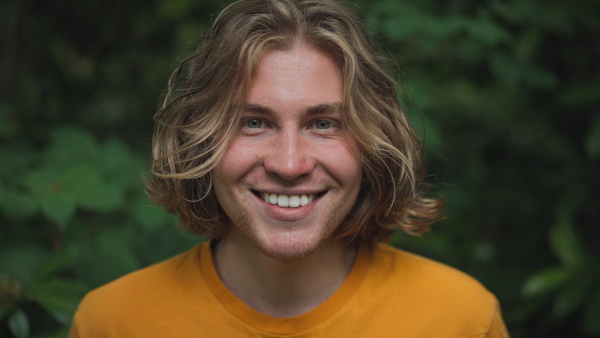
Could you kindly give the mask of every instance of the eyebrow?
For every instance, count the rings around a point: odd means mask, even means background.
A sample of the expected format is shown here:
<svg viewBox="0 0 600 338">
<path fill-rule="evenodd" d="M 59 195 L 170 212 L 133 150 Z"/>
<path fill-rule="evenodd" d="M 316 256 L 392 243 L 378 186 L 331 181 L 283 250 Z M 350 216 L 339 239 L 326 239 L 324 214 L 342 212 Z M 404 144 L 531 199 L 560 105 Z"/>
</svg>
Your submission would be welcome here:
<svg viewBox="0 0 600 338">
<path fill-rule="evenodd" d="M 341 102 L 333 102 L 331 103 L 324 103 L 309 107 L 303 109 L 302 114 L 309 116 L 331 113 L 335 113 L 341 110 Z M 274 115 L 273 110 L 266 106 L 261 105 L 257 104 L 246 104 L 243 111 L 264 115 Z"/>
</svg>

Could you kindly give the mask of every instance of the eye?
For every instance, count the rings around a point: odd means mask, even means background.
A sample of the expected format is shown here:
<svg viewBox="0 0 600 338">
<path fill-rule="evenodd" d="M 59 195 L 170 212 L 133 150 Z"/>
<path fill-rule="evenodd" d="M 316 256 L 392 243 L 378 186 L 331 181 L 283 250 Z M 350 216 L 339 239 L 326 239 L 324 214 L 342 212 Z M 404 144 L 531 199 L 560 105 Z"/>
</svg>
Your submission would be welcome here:
<svg viewBox="0 0 600 338">
<path fill-rule="evenodd" d="M 331 121 L 325 120 L 318 120 L 316 121 L 315 121 L 314 125 L 316 129 L 328 129 L 333 127 L 333 123 Z"/>
<path fill-rule="evenodd" d="M 254 118 L 250 119 L 249 119 L 243 122 L 243 126 L 249 128 L 253 129 L 262 128 L 266 127 L 266 123 L 261 119 Z"/>
</svg>

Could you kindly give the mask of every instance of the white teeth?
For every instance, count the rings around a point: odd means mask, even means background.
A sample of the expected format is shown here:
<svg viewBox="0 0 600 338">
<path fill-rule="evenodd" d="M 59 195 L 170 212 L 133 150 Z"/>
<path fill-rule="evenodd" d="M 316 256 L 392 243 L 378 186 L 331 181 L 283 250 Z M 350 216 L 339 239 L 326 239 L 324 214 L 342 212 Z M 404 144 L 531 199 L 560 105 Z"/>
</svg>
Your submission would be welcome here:
<svg viewBox="0 0 600 338">
<path fill-rule="evenodd" d="M 300 205 L 303 206 L 307 205 L 309 203 L 309 199 L 307 195 L 304 194 L 300 196 Z"/>
<path fill-rule="evenodd" d="M 289 197 L 289 207 L 295 208 L 296 207 L 300 206 L 300 196 L 297 195 L 293 195 Z"/>
<path fill-rule="evenodd" d="M 299 195 L 291 195 L 275 194 L 263 193 L 262 196 L 265 201 L 271 204 L 277 205 L 281 207 L 287 207 L 294 208 L 302 206 L 306 206 L 314 200 L 315 196 L 314 194 L 306 195 L 307 194 Z"/>
<path fill-rule="evenodd" d="M 289 196 L 285 195 L 279 195 L 278 198 L 278 206 L 284 207 L 288 207 L 289 205 Z"/>
</svg>

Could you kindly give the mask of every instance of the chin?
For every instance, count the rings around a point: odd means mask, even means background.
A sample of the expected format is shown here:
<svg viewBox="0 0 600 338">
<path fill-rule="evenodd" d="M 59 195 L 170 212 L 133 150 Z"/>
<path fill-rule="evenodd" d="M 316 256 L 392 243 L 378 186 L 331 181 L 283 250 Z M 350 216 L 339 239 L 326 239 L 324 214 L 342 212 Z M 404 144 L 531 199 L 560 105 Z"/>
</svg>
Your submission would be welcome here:
<svg viewBox="0 0 600 338">
<path fill-rule="evenodd" d="M 251 239 L 255 246 L 265 255 L 271 258 L 279 260 L 296 260 L 304 258 L 312 254 L 330 240 L 325 238 L 321 239 L 311 238 L 305 239 L 301 239 L 302 236 L 296 236 L 292 234 L 284 234 L 268 240 Z"/>
</svg>

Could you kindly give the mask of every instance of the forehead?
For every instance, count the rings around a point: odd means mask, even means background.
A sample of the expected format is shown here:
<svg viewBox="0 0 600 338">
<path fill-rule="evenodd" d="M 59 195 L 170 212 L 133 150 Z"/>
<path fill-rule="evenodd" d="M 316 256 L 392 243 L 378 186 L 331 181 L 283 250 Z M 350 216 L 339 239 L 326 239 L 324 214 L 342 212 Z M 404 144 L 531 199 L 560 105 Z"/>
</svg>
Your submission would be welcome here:
<svg viewBox="0 0 600 338">
<path fill-rule="evenodd" d="M 341 67 L 335 58 L 323 50 L 308 44 L 299 43 L 288 49 L 267 49 L 259 60 L 250 85 L 247 103 L 254 104 L 281 106 L 312 106 L 327 103 L 341 103 L 343 96 L 343 80 Z"/>
</svg>

